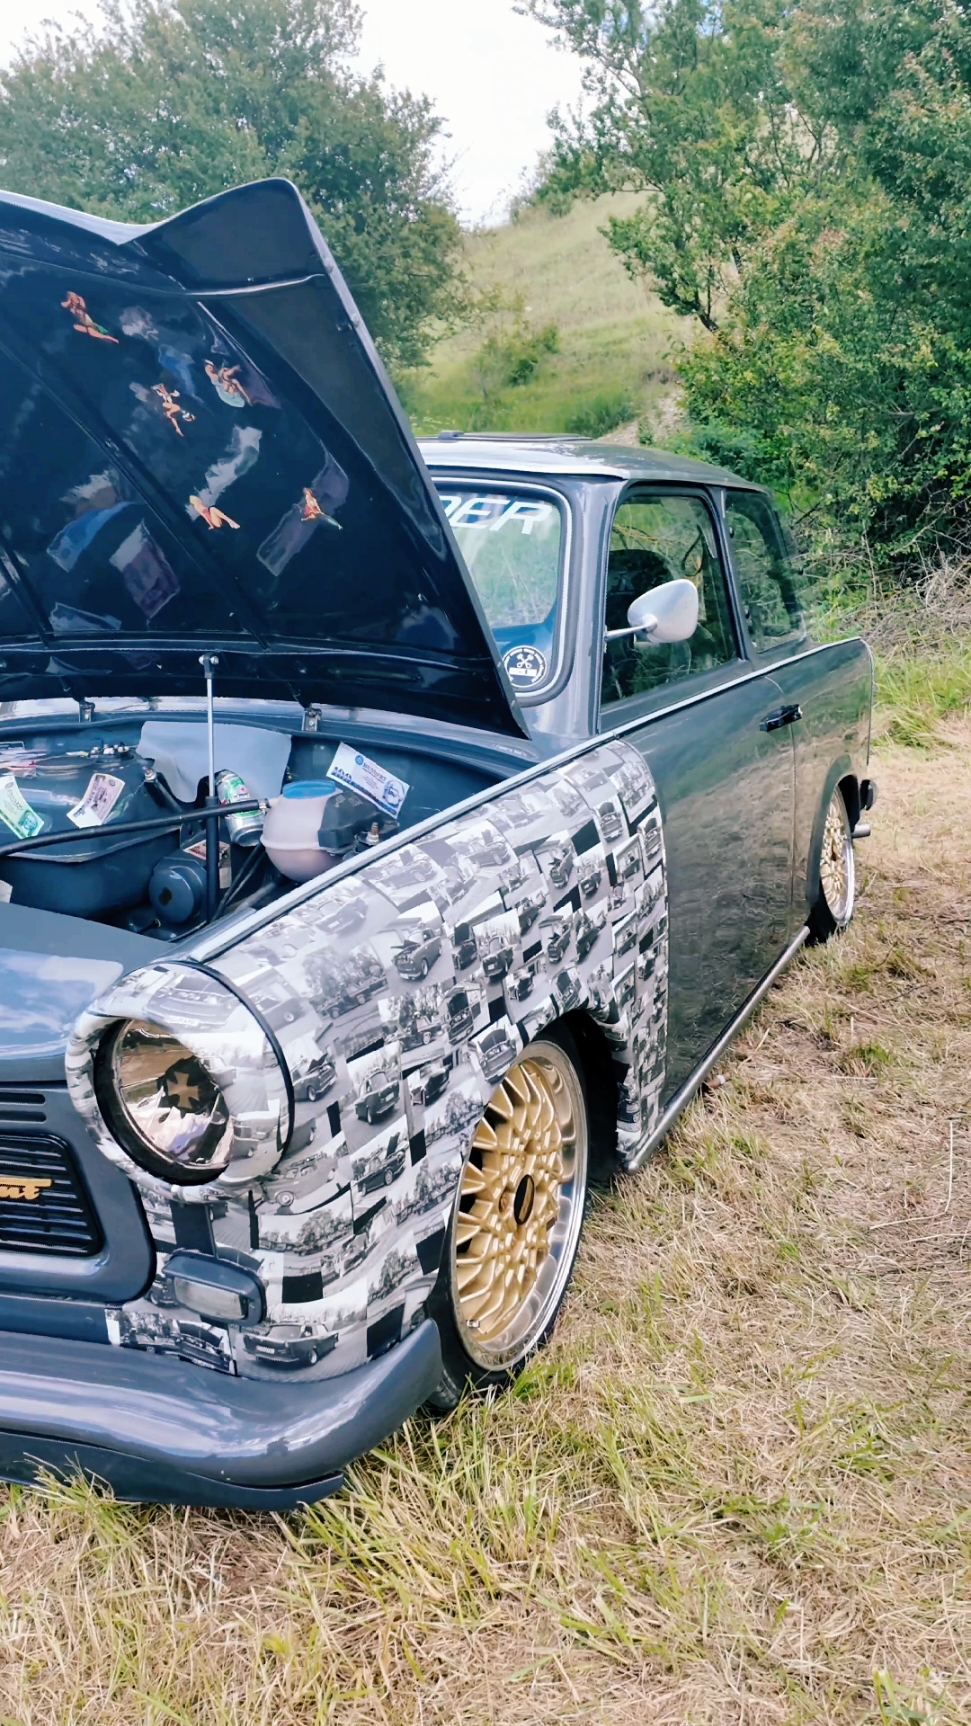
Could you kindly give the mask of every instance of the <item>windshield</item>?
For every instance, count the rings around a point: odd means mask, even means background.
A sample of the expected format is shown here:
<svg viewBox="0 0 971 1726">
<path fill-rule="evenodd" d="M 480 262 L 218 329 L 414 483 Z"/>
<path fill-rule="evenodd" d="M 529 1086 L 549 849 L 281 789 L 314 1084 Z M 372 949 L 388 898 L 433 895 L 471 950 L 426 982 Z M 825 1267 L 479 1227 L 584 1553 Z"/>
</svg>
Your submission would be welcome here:
<svg viewBox="0 0 971 1726">
<path fill-rule="evenodd" d="M 515 488 L 495 489 L 442 482 L 438 483 L 443 506 L 464 557 L 513 687 L 525 693 L 547 682 L 553 658 L 564 520 L 560 505 L 550 497 Z"/>
</svg>

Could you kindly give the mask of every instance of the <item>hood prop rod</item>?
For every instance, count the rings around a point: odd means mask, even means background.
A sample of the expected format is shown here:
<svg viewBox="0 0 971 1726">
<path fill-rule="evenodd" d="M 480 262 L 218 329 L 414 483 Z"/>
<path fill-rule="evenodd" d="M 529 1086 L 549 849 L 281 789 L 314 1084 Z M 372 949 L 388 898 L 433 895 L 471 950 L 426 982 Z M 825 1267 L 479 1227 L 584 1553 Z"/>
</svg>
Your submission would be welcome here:
<svg viewBox="0 0 971 1726">
<path fill-rule="evenodd" d="M 206 685 L 208 756 L 208 794 L 205 807 L 208 811 L 219 808 L 215 782 L 214 715 L 214 699 L 213 690 L 214 668 L 218 663 L 218 656 L 202 654 L 199 661 L 203 669 Z M 217 909 L 219 894 L 219 821 L 211 817 L 206 823 L 206 923 L 213 921 Z"/>
</svg>

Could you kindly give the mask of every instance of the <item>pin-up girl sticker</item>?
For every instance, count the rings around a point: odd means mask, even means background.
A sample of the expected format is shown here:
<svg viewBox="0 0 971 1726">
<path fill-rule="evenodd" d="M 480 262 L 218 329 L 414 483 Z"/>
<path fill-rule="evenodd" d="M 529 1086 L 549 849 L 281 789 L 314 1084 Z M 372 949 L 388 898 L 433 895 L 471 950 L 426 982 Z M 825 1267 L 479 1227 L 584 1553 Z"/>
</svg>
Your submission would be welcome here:
<svg viewBox="0 0 971 1726">
<path fill-rule="evenodd" d="M 180 422 L 180 417 L 187 424 L 194 422 L 195 416 L 181 405 L 179 399 L 180 392 L 176 390 L 170 391 L 164 384 L 160 383 L 152 387 L 155 393 L 160 399 L 166 420 L 180 437 L 184 436 Z"/>
<path fill-rule="evenodd" d="M 74 329 L 95 339 L 109 342 L 119 346 L 118 339 L 110 334 L 104 327 L 96 323 L 87 311 L 85 300 L 74 291 L 68 291 L 66 298 L 61 304 L 62 308 L 68 310 L 74 319 Z"/>
<path fill-rule="evenodd" d="M 306 486 L 303 490 L 303 502 L 300 515 L 301 522 L 310 523 L 321 521 L 340 530 L 342 525 L 324 509 L 319 502 L 313 490 Z"/>
<path fill-rule="evenodd" d="M 206 505 L 199 496 L 192 494 L 189 499 L 189 505 L 194 514 L 203 520 L 210 529 L 217 529 L 223 526 L 227 526 L 233 529 L 238 529 L 240 524 L 214 505 Z"/>
<path fill-rule="evenodd" d="M 210 359 L 205 361 L 205 372 L 220 398 L 226 405 L 236 408 L 251 404 L 251 398 L 238 376 L 240 367 L 224 365 L 216 367 Z"/>
<path fill-rule="evenodd" d="M 290 561 L 309 541 L 320 526 L 340 530 L 341 526 L 334 513 L 346 500 L 349 489 L 348 476 L 332 456 L 325 450 L 325 464 L 312 479 L 310 485 L 302 488 L 300 500 L 291 505 L 272 532 L 260 546 L 257 553 L 259 560 L 275 577 L 279 577 Z"/>
</svg>

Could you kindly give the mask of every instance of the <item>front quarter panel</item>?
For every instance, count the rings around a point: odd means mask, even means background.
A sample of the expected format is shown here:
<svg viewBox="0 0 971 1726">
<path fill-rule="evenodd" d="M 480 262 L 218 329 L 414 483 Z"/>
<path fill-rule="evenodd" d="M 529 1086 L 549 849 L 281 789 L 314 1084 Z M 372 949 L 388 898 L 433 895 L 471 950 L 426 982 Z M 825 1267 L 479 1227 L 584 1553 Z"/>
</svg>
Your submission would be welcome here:
<svg viewBox="0 0 971 1726">
<path fill-rule="evenodd" d="M 67 1062 L 72 1097 L 105 1154 L 136 1181 L 159 1256 L 159 1276 L 141 1299 L 108 1310 L 108 1334 L 117 1345 L 198 1360 L 215 1369 L 278 1382 L 281 1375 L 335 1376 L 381 1354 L 418 1323 L 439 1268 L 446 1229 L 471 1132 L 492 1090 L 525 1045 L 555 1018 L 582 1010 L 601 1026 L 611 1049 L 617 1086 L 619 1157 L 632 1163 L 656 1125 L 664 1076 L 668 965 L 666 856 L 654 783 L 640 753 L 619 739 L 594 746 L 498 795 L 304 900 L 218 958 L 218 970 L 262 1012 L 275 1000 L 297 1005 L 276 1028 L 296 1100 L 291 1122 L 283 1073 L 258 1021 L 230 989 L 170 958 L 123 980 L 78 1020 Z M 176 1188 L 145 1173 L 119 1148 L 100 1115 L 92 1082 L 93 1056 L 109 1025 L 132 1016 L 166 1025 L 220 1077 L 236 1124 L 236 1154 L 226 1174 L 203 1188 Z M 267 1316 L 259 1326 L 208 1326 L 173 1303 L 163 1273 L 168 1254 L 189 1238 L 256 1271 L 266 1288 Z M 430 962 L 426 977 L 403 977 L 395 962 L 404 938 L 420 933 Z M 284 1359 L 262 1338 L 279 1324 L 300 1326 L 300 1359 Z M 486 964 L 498 938 L 504 964 Z M 354 919 L 333 915 L 353 900 Z"/>
</svg>

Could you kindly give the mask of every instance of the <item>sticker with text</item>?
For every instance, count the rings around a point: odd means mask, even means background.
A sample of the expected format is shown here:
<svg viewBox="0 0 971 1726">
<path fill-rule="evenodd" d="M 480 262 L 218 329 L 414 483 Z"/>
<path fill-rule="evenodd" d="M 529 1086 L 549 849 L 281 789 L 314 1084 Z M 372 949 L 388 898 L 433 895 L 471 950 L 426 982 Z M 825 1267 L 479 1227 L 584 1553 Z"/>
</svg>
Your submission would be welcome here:
<svg viewBox="0 0 971 1726">
<path fill-rule="evenodd" d="M 362 795 L 391 816 L 397 816 L 409 789 L 409 784 L 389 774 L 378 764 L 345 744 L 340 744 L 329 769 L 329 776 L 338 783 Z"/>
<path fill-rule="evenodd" d="M 547 658 L 538 648 L 529 645 L 512 647 L 503 656 L 503 664 L 514 688 L 525 689 L 533 687 L 543 681 L 547 673 Z"/>
</svg>

